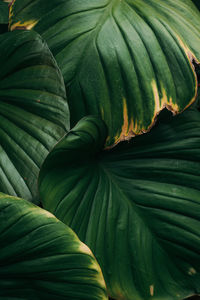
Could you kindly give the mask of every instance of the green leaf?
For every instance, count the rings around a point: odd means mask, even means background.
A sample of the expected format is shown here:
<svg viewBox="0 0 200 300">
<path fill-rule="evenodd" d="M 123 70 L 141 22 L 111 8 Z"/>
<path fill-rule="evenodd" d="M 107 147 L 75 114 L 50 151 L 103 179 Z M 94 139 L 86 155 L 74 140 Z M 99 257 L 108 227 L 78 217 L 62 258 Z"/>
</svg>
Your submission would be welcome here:
<svg viewBox="0 0 200 300">
<path fill-rule="evenodd" d="M 190 0 L 153 0 L 149 1 L 143 0 L 55 0 L 47 1 L 37 0 L 33 1 L 21 0 L 15 0 L 10 10 L 10 29 L 23 28 L 29 29 L 33 28 L 45 38 L 59 65 L 63 74 L 67 90 L 71 117 L 71 124 L 75 125 L 83 116 L 91 114 L 98 115 L 107 123 L 109 134 L 105 146 L 112 146 L 120 141 L 129 139 L 133 136 L 141 134 L 149 130 L 154 124 L 157 114 L 165 107 L 176 113 L 181 112 L 195 100 L 197 88 L 197 83 L 192 64 L 193 60 L 200 61 L 200 15 Z"/>
<path fill-rule="evenodd" d="M 163 116 L 151 132 L 126 142 L 121 143 L 112 149 L 102 151 L 107 136 L 105 126 L 102 121 L 94 117 L 89 117 L 82 120 L 60 141 L 46 159 L 40 173 L 39 180 L 39 190 L 43 200 L 43 206 L 72 228 L 78 235 L 80 239 L 90 247 L 101 266 L 110 296 L 115 299 L 138 300 L 170 300 L 181 299 L 195 293 L 200 293 L 200 154 L 200 113 L 195 109 L 186 111 L 176 117 Z"/>
<path fill-rule="evenodd" d="M 38 202 L 38 196 L 36 182 L 40 167 L 44 159 L 50 150 L 69 128 L 69 114 L 63 79 L 55 61 L 46 44 L 36 32 L 20 31 L 8 33 L 0 35 L 0 191 L 15 196 L 19 196 L 31 201 Z"/>
<path fill-rule="evenodd" d="M 4 2 L 1 0 L 0 1 L 0 27 L 1 29 L 1 24 L 8 24 L 8 18 L 9 12 L 8 3 Z"/>
<path fill-rule="evenodd" d="M 43 299 L 62 300 L 66 299 L 79 300 L 100 300 L 107 299 L 104 280 L 99 266 L 89 248 L 81 242 L 73 231 L 68 227 L 58 220 L 51 214 L 27 201 L 0 193 L 0 222 L 1 226 L 0 231 L 0 298 L 8 300 L 11 299 L 29 300 Z"/>
</svg>

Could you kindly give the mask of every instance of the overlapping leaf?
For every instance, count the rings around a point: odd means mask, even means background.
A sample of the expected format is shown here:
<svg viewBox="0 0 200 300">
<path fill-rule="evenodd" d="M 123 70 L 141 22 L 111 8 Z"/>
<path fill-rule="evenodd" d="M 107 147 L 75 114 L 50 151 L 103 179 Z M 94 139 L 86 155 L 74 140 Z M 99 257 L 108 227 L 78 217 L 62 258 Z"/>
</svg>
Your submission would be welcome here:
<svg viewBox="0 0 200 300">
<path fill-rule="evenodd" d="M 200 15 L 191 0 L 153 0 L 149 1 L 141 0 L 83 0 L 54 0 L 48 1 L 36 0 L 32 1 L 24 0 L 15 0 L 10 10 L 10 29 L 24 28 L 36 30 L 45 38 L 59 65 L 63 74 L 68 93 L 72 126 L 82 117 L 89 114 L 96 114 L 102 117 L 108 126 L 109 136 L 106 142 L 107 146 L 115 144 L 121 140 L 128 139 L 133 136 L 148 131 L 154 123 L 156 116 L 162 108 L 166 107 L 176 113 L 183 111 L 196 97 L 197 84 L 192 65 L 192 60 L 200 61 Z"/>
<path fill-rule="evenodd" d="M 37 193 L 36 182 L 39 169 L 44 159 L 54 144 L 59 140 L 69 127 L 69 117 L 68 106 L 65 97 L 65 88 L 62 76 L 53 57 L 44 41 L 36 33 L 27 31 L 18 31 L 0 35 L 0 191 L 11 195 L 23 197 L 32 201 L 37 201 Z"/>
<path fill-rule="evenodd" d="M 89 248 L 81 242 L 72 230 L 46 211 L 22 199 L 13 197 L 0 193 L 0 263 L 0 298 L 8 300 L 13 299 L 29 300 L 43 299 L 62 300 L 66 299 L 79 300 L 100 300 L 107 299 L 104 280 L 99 266 Z"/>
<path fill-rule="evenodd" d="M 102 268 L 110 295 L 115 299 L 137 300 L 160 299 L 182 299 L 187 296 L 200 292 L 200 145 L 200 113 L 195 108 L 175 117 L 162 117 L 156 127 L 149 133 L 136 138 L 129 142 L 121 143 L 111 150 L 102 151 L 107 135 L 105 125 L 98 119 L 89 117 L 82 120 L 62 139 L 48 156 L 41 170 L 39 180 L 39 188 L 43 201 L 44 207 L 55 214 L 58 218 L 75 230 L 81 240 L 90 246 Z"/>
</svg>

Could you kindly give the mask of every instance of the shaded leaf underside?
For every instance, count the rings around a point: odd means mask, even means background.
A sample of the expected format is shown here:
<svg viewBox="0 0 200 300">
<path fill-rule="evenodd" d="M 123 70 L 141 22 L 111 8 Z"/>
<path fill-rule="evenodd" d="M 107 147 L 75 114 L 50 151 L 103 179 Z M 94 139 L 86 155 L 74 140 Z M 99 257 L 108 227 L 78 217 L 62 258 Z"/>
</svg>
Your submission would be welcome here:
<svg viewBox="0 0 200 300">
<path fill-rule="evenodd" d="M 200 40 L 199 30 L 200 26 L 200 15 L 190 0 L 154 0 L 150 1 L 138 0 L 96 0 L 92 1 L 88 0 L 83 1 L 75 0 L 53 0 L 49 2 L 39 1 L 15 0 L 10 10 L 10 29 L 21 28 L 34 29 L 44 37 L 53 53 L 63 74 L 67 91 L 71 116 L 71 124 L 75 125 L 80 118 L 89 114 L 99 115 L 107 123 L 109 136 L 106 142 L 106 146 L 112 146 L 120 141 L 142 133 L 148 131 L 154 123 L 156 116 L 160 110 L 166 107 L 176 113 L 183 111 L 196 97 L 197 84 L 192 65 L 192 60 L 200 61 L 200 52 L 199 48 Z"/>
<path fill-rule="evenodd" d="M 0 191 L 16 196 L 20 196 L 32 201 L 37 201 L 37 192 L 36 183 L 37 177 L 41 164 L 51 148 L 62 136 L 69 127 L 69 117 L 68 106 L 65 97 L 65 89 L 62 76 L 53 57 L 44 41 L 35 32 L 22 31 L 18 31 L 0 35 Z"/>
<path fill-rule="evenodd" d="M 79 122 L 54 149 L 48 156 L 41 170 L 39 180 L 39 188 L 44 207 L 55 214 L 62 221 L 72 227 L 82 241 L 89 245 L 102 268 L 110 296 L 116 299 L 140 300 L 145 299 L 180 299 L 196 293 L 200 293 L 200 258 L 199 254 L 200 242 L 200 113 L 196 109 L 189 110 L 178 116 L 171 119 L 164 116 L 150 133 L 136 138 L 129 142 L 121 143 L 112 150 L 102 151 L 107 134 L 105 126 L 100 120 L 90 117 Z"/>
</svg>

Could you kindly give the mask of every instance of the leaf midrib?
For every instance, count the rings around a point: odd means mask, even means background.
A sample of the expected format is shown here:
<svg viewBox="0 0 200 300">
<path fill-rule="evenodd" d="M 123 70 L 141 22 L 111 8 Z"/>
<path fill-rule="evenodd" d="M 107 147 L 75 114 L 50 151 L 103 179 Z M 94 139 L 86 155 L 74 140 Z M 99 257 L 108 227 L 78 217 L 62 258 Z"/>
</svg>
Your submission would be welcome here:
<svg viewBox="0 0 200 300">
<path fill-rule="evenodd" d="M 159 248 L 163 249 L 162 250 L 171 262 L 175 264 L 173 257 L 171 257 L 170 253 L 166 251 L 162 244 L 162 238 L 161 238 L 154 233 L 149 225 L 142 216 L 139 209 L 138 205 L 134 202 L 130 202 L 123 190 L 121 189 L 119 185 L 115 180 L 109 173 L 104 166 L 103 166 L 99 164 L 99 169 L 102 170 L 109 179 L 110 181 L 116 188 L 120 193 L 127 203 L 128 206 L 137 216 L 148 230 L 157 244 Z M 179 269 L 177 266 L 175 267 Z M 134 206 L 134 210 L 133 208 Z M 115 175 L 114 176 L 115 178 Z"/>
<path fill-rule="evenodd" d="M 112 10 L 114 6 L 115 4 L 116 6 L 119 2 L 123 1 L 121 0 L 111 0 L 111 2 L 107 4 L 104 8 L 105 10 L 102 15 L 97 22 L 95 27 L 91 30 L 88 32 L 91 33 L 90 36 L 82 52 L 82 54 L 75 70 L 73 77 L 66 83 L 69 84 L 70 84 L 81 70 L 82 66 L 83 65 L 85 60 L 84 58 L 87 57 L 88 48 L 89 48 L 93 39 L 95 40 L 95 45 L 97 45 L 97 38 L 99 33 L 101 29 L 104 24 L 104 22 L 110 14 L 111 18 L 112 16 Z M 100 9 L 102 9 L 102 7 L 97 8 Z M 123 0 L 125 3 L 126 1 L 127 0 Z M 93 35 L 92 33 L 93 31 L 94 33 Z M 57 60 L 57 55 L 56 58 Z M 86 33 L 87 35 L 87 32 Z"/>
<path fill-rule="evenodd" d="M 137 216 L 141 221 L 142 225 L 143 223 L 145 228 L 146 227 L 149 233 L 151 234 L 152 238 L 157 245 L 157 248 L 158 246 L 160 252 L 166 257 L 166 260 L 170 261 L 179 272 L 180 272 L 180 270 L 178 266 L 176 265 L 176 261 L 174 261 L 174 259 L 170 254 L 162 245 L 162 239 L 156 236 L 156 235 L 151 229 L 142 217 L 140 213 L 139 214 L 139 209 L 135 203 L 133 202 L 131 202 L 132 205 L 130 205 L 130 203 L 127 197 L 125 194 L 114 179 L 109 173 L 104 166 L 103 166 L 99 164 L 99 169 L 103 171 L 108 178 L 110 179 L 111 183 L 115 186 L 117 190 L 119 190 L 123 198 L 127 202 L 128 206 Z M 168 270 L 172 278 L 173 278 L 173 274 L 171 274 L 170 270 Z M 135 212 L 133 209 L 133 205 L 134 206 Z M 156 276 L 157 278 L 157 275 Z"/>
</svg>

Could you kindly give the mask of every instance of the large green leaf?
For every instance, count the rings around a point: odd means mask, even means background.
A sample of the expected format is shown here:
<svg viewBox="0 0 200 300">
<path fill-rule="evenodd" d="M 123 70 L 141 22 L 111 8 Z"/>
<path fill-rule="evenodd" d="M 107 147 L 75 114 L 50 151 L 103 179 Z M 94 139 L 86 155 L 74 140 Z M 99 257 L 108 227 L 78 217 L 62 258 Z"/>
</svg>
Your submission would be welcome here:
<svg viewBox="0 0 200 300">
<path fill-rule="evenodd" d="M 193 59 L 200 62 L 200 14 L 190 0 L 153 0 L 149 1 L 143 0 L 53 0 L 49 1 L 37 0 L 32 1 L 24 0 L 15 0 L 10 10 L 10 29 L 21 28 L 33 28 L 44 37 L 53 53 L 63 74 L 68 94 L 72 125 L 76 124 L 79 119 L 88 114 L 95 114 L 101 116 L 108 126 L 109 134 L 106 145 L 109 146 L 117 143 L 121 140 L 128 139 L 133 136 L 148 131 L 154 123 L 157 114 L 165 107 L 176 113 L 183 111 L 196 97 L 197 84 L 192 65 Z"/>
<path fill-rule="evenodd" d="M 62 76 L 53 57 L 44 41 L 36 33 L 27 31 L 17 31 L 0 35 L 0 191 L 12 195 L 19 196 L 32 201 L 37 201 L 37 193 L 36 182 L 40 166 L 51 148 L 63 135 L 69 127 L 69 117 L 68 106 L 65 97 L 65 88 Z"/>
<path fill-rule="evenodd" d="M 111 150 L 102 150 L 107 135 L 105 125 L 99 120 L 93 117 L 89 117 L 82 120 L 60 141 L 46 159 L 40 173 L 39 180 L 39 188 L 43 201 L 44 207 L 55 214 L 60 220 L 69 225 L 92 250 L 100 264 L 111 296 L 115 299 L 137 300 L 160 299 L 170 300 L 181 299 L 195 293 L 200 293 L 200 113 L 194 109 L 186 111 L 177 117 L 162 117 L 156 127 L 149 133 L 126 142 L 121 143 Z"/>
<path fill-rule="evenodd" d="M 0 193 L 0 263 L 0 299 L 15 299 L 34 300 L 43 299 L 62 300 L 66 299 L 75 300 L 103 300 L 107 299 L 104 280 L 99 266 L 89 248 L 81 242 L 72 230 L 61 222 L 56 219 L 53 215 L 27 201 Z"/>
</svg>

